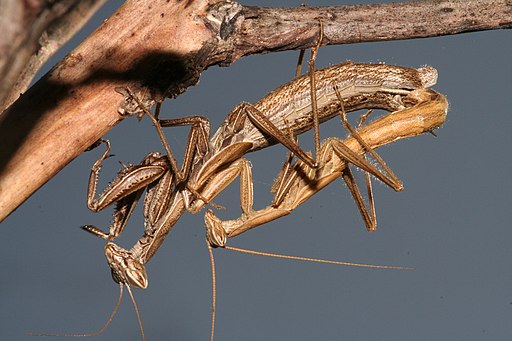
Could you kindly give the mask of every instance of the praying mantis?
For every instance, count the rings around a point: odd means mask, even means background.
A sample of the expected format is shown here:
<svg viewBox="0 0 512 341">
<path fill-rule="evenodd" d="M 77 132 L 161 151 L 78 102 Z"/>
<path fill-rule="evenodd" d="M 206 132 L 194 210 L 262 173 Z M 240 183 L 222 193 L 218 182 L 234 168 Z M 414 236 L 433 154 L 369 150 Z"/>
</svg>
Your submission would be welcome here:
<svg viewBox="0 0 512 341">
<path fill-rule="evenodd" d="M 209 141 L 209 121 L 197 116 L 175 120 L 158 120 L 159 108 L 154 118 L 145 108 L 146 113 L 154 122 L 159 135 L 163 137 L 161 126 L 192 124 L 182 169 L 173 164 L 169 146 L 161 139 L 168 154 L 149 153 L 139 165 L 126 167 L 104 192 L 95 200 L 96 186 L 102 162 L 109 156 L 110 146 L 106 140 L 107 149 L 91 170 L 88 194 L 88 207 L 99 211 L 115 202 L 117 207 L 108 233 L 89 225 L 83 226 L 86 230 L 108 241 L 105 247 L 105 254 L 114 279 L 121 286 L 146 288 L 148 284 L 145 265 L 153 256 L 170 230 L 186 210 L 196 214 L 237 177 L 241 178 L 240 200 L 243 213 L 241 217 L 232 221 L 221 222 L 210 210 L 205 215 L 208 243 L 213 246 L 225 246 L 227 238 L 233 237 L 262 224 L 287 214 L 326 185 L 341 176 L 347 184 L 370 231 L 375 229 L 375 214 L 372 207 L 369 214 L 347 165 L 351 163 L 373 175 L 397 191 L 402 190 L 402 184 L 372 149 L 398 139 L 414 136 L 433 130 L 444 122 L 447 106 L 445 97 L 427 88 L 436 83 L 437 71 L 429 67 L 417 69 L 397 67 L 381 64 L 360 64 L 347 63 L 315 71 L 317 108 L 308 100 L 311 96 L 309 76 L 301 77 L 275 90 L 254 105 L 243 103 L 232 110 L 224 122 Z M 284 144 L 298 160 L 293 163 L 289 156 L 281 176 L 273 205 L 255 212 L 252 207 L 252 183 L 250 165 L 242 156 L 248 152 L 264 148 L 276 142 Z M 337 139 L 329 139 L 319 147 L 316 160 L 297 146 L 292 137 L 312 128 L 316 116 L 321 123 L 339 114 L 352 136 L 343 142 Z M 143 191 L 147 190 L 144 205 L 145 228 L 143 235 L 130 250 L 125 250 L 112 242 L 122 231 Z M 394 112 L 356 131 L 345 121 L 345 112 L 362 109 L 379 108 Z M 385 174 L 362 157 L 368 152 L 372 153 L 385 170 Z M 127 92 L 132 99 L 138 101 L 133 93 Z"/>
</svg>

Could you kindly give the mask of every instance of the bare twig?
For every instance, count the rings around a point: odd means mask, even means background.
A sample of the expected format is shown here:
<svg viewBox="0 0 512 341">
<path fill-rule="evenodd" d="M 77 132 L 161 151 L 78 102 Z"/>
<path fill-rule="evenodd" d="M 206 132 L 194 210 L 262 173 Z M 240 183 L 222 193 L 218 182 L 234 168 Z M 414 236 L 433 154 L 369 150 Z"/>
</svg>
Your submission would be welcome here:
<svg viewBox="0 0 512 341">
<path fill-rule="evenodd" d="M 117 112 L 132 113 L 133 103 L 124 102 L 125 96 L 114 91 L 118 87 L 145 90 L 144 105 L 148 106 L 167 97 L 175 97 L 197 82 L 201 71 L 211 65 L 220 64 L 227 65 L 245 55 L 270 51 L 285 50 L 311 47 L 316 41 L 319 17 L 324 25 L 324 44 L 335 44 L 435 36 L 480 30 L 508 28 L 512 26 L 512 2 L 505 0 L 442 1 L 438 0 L 404 3 L 314 8 L 276 9 L 256 7 L 244 7 L 237 3 L 224 0 L 167 1 L 143 0 L 129 0 L 115 14 L 0 116 L 0 134 L 2 141 L 0 152 L 0 220 L 2 220 L 45 182 L 115 125 L 121 118 Z"/>
<path fill-rule="evenodd" d="M 410 2 L 366 5 L 356 5 L 312 8 L 306 7 L 287 9 L 248 7 L 243 10 L 244 20 L 240 34 L 232 40 L 236 46 L 231 57 L 234 61 L 244 55 L 266 51 L 286 50 L 312 47 L 316 41 L 318 32 L 318 18 L 322 19 L 324 32 L 323 45 L 331 45 L 378 41 L 396 40 L 431 37 L 477 31 L 512 28 L 512 2 L 505 0 L 424 0 Z"/>
</svg>

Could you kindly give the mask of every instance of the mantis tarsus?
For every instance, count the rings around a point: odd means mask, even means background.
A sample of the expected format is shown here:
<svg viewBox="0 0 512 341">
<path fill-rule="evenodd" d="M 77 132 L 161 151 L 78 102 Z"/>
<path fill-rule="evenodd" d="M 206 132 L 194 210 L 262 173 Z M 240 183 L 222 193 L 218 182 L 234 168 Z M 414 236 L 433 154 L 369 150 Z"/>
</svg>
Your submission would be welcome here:
<svg viewBox="0 0 512 341">
<path fill-rule="evenodd" d="M 411 69 L 380 64 L 372 65 L 347 63 L 315 72 L 318 101 L 318 118 L 323 122 L 339 114 L 342 106 L 348 111 L 366 108 L 380 108 L 395 112 L 362 128 L 359 133 L 360 139 L 367 142 L 364 147 L 352 137 L 343 142 L 331 139 L 324 143 L 318 154 L 319 164 L 299 148 L 288 134 L 297 135 L 311 128 L 313 123 L 308 76 L 303 76 L 277 89 L 254 105 L 244 103 L 234 108 L 209 142 L 207 140 L 209 125 L 200 119 L 193 122 L 181 178 L 176 179 L 169 157 L 153 153 L 148 155 L 141 164 L 124 169 L 120 175 L 103 193 L 98 200 L 94 200 L 97 178 L 102 161 L 108 156 L 109 148 L 95 164 L 91 173 L 88 201 L 90 207 L 98 211 L 117 201 L 118 205 L 109 234 L 91 226 L 84 226 L 87 230 L 109 241 L 121 233 L 140 195 L 147 189 L 144 205 L 145 233 L 128 252 L 111 242 L 106 244 L 105 253 L 116 282 L 143 288 L 147 287 L 147 276 L 144 266 L 152 257 L 172 227 L 186 210 L 196 213 L 209 202 L 240 174 L 241 178 L 241 203 L 243 214 L 241 219 L 221 223 L 210 210 L 206 215 L 208 241 L 215 246 L 224 246 L 226 239 L 286 214 L 336 178 L 343 176 L 354 196 L 362 213 L 366 211 L 346 165 L 348 160 L 377 177 L 396 190 L 403 187 L 396 177 L 386 175 L 363 159 L 362 155 L 376 147 L 398 139 L 417 135 L 436 128 L 443 123 L 446 112 L 446 102 L 443 96 L 425 88 L 434 84 L 437 74 L 433 68 Z M 301 160 L 287 165 L 289 170 L 281 177 L 283 185 L 277 193 L 274 204 L 260 211 L 252 211 L 252 184 L 249 164 L 242 157 L 245 153 L 263 148 L 278 141 L 286 146 Z M 159 122 L 162 126 L 181 124 L 177 121 L 155 120 L 160 133 Z M 375 228 L 372 219 L 364 218 L 369 230 Z"/>
</svg>

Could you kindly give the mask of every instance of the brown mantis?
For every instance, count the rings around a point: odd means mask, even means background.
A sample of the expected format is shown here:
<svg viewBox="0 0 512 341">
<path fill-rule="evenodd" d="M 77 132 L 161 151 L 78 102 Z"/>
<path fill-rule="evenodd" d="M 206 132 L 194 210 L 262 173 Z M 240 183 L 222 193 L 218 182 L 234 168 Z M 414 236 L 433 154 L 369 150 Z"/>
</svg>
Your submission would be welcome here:
<svg viewBox="0 0 512 341">
<path fill-rule="evenodd" d="M 342 106 L 348 111 L 364 108 L 380 108 L 396 112 L 365 127 L 358 133 L 352 132 L 358 139 L 350 138 L 344 143 L 338 140 L 329 140 L 323 144 L 319 154 L 320 164 L 298 148 L 292 138 L 287 137 L 287 132 L 296 135 L 312 127 L 314 109 L 307 99 L 310 95 L 307 77 L 299 78 L 279 88 L 254 105 L 242 104 L 233 109 L 209 143 L 207 139 L 209 126 L 205 120 L 196 117 L 191 120 L 154 121 L 161 135 L 159 124 L 166 126 L 193 122 L 181 178 L 177 180 L 168 157 L 153 153 L 149 154 L 140 165 L 126 168 L 98 199 L 94 200 L 97 178 L 102 161 L 108 156 L 110 147 L 94 165 L 91 173 L 88 200 L 89 207 L 97 211 L 117 201 L 117 207 L 113 223 L 108 234 L 92 226 L 85 226 L 86 230 L 110 241 L 121 233 L 140 195 L 147 189 L 144 205 L 145 228 L 144 234 L 131 250 L 127 251 L 110 242 L 104 248 L 115 282 L 147 288 L 147 276 L 143 265 L 150 260 L 171 228 L 185 211 L 197 212 L 215 197 L 237 176 L 241 175 L 241 202 L 243 217 L 231 222 L 221 222 L 209 211 L 206 216 L 208 242 L 215 246 L 224 246 L 227 237 L 231 237 L 288 213 L 302 202 L 339 176 L 343 176 L 355 198 L 369 230 L 375 229 L 375 221 L 367 212 L 348 168 L 346 160 L 369 172 L 398 191 L 403 186 L 392 173 L 384 174 L 360 156 L 396 139 L 417 135 L 437 127 L 444 121 L 446 102 L 443 96 L 425 88 L 435 83 L 436 73 L 432 68 L 411 69 L 382 65 L 371 65 L 347 63 L 315 72 L 318 88 L 318 116 L 322 122 L 337 115 Z M 249 164 L 241 157 L 247 152 L 263 148 L 277 140 L 288 147 L 300 160 L 294 164 L 288 163 L 289 171 L 283 172 L 282 180 L 273 205 L 261 211 L 252 211 L 252 184 Z M 165 148 L 169 149 L 162 138 Z"/>
</svg>

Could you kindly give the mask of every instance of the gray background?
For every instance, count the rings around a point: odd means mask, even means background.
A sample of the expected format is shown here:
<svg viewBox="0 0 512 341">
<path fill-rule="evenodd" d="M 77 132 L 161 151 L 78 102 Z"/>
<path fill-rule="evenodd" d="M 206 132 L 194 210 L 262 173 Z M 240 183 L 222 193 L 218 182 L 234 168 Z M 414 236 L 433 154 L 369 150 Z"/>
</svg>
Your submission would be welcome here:
<svg viewBox="0 0 512 341">
<path fill-rule="evenodd" d="M 437 68 L 440 76 L 435 89 L 448 96 L 450 103 L 449 118 L 436 137 L 424 136 L 382 148 L 379 152 L 407 186 L 398 194 L 378 183 L 375 187 L 379 226 L 376 233 L 368 234 L 347 189 L 335 182 L 289 216 L 229 241 L 234 246 L 280 253 L 377 264 L 412 266 L 416 271 L 375 270 L 313 264 L 244 255 L 222 250 L 216 250 L 218 281 L 216 340 L 485 340 L 512 340 L 512 297 L 510 204 L 512 127 L 511 108 L 511 31 L 491 31 L 428 39 L 351 45 L 321 48 L 317 63 L 319 68 L 345 61 L 380 62 L 416 67 L 428 64 Z M 78 229 L 84 223 L 107 227 L 112 209 L 98 215 L 87 211 L 85 200 L 90 166 L 103 150 L 95 150 L 80 156 L 35 194 L 2 224 L 2 246 L 0 250 L 0 340 L 35 340 L 28 332 L 93 332 L 103 324 L 117 300 L 118 288 L 112 281 L 103 254 L 104 242 Z M 186 214 L 174 229 L 159 252 L 148 265 L 150 288 L 135 292 L 149 340 L 204 340 L 209 337 L 211 293 L 209 260 L 204 241 L 203 216 Z M 198 114 L 209 116 L 215 129 L 232 107 L 241 101 L 255 101 L 292 77 L 297 57 L 296 51 L 246 57 L 227 68 L 212 67 L 202 74 L 200 84 L 166 105 L 164 118 Z M 108 160 L 101 178 L 103 187 L 116 174 L 120 161 L 138 163 L 148 151 L 163 151 L 148 120 L 126 119 L 105 137 L 111 140 L 116 157 Z M 255 206 L 260 209 L 272 199 L 268 190 L 287 152 L 278 146 L 248 156 L 252 162 L 257 200 Z M 132 305 L 126 296 L 112 325 L 97 340 L 141 340 Z M 216 201 L 229 207 L 222 217 L 236 217 L 239 213 L 236 184 Z M 139 210 L 118 243 L 130 247 L 143 230 Z M 80 41 L 122 2 L 112 0 L 80 35 Z M 175 128 L 166 132 L 174 151 L 184 149 L 185 131 Z M 322 137 L 347 135 L 335 119 L 321 127 Z M 279 1 L 280 6 L 298 6 L 302 1 Z M 347 4 L 340 1 L 317 1 L 315 5 Z M 306 147 L 312 136 L 300 138 Z M 265 2 L 241 1 L 255 6 Z"/>
</svg>

